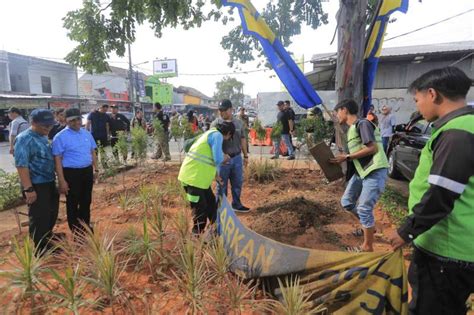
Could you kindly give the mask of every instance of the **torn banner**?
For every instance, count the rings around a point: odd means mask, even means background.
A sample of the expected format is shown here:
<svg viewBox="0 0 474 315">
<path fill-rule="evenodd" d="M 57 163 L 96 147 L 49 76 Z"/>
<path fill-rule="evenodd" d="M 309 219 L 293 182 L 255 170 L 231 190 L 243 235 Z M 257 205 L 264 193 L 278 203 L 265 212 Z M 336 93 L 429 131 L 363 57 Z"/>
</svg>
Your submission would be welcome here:
<svg viewBox="0 0 474 315">
<path fill-rule="evenodd" d="M 403 258 L 400 250 L 393 253 L 350 253 L 309 249 L 283 244 L 260 235 L 246 228 L 239 220 L 226 198 L 221 198 L 218 214 L 218 233 L 223 238 L 227 253 L 231 259 L 231 270 L 244 278 L 273 278 L 293 274 L 298 274 L 307 294 L 311 294 L 311 300 L 315 306 L 322 304 L 327 307 L 330 313 L 341 314 L 407 314 L 408 289 Z M 273 292 L 278 296 L 278 288 L 274 287 Z"/>
<path fill-rule="evenodd" d="M 322 101 L 307 79 L 283 46 L 279 39 L 275 35 L 261 16 L 249 0 L 222 0 L 222 5 L 235 7 L 238 9 L 242 24 L 243 33 L 257 38 L 261 44 L 267 58 L 272 67 L 289 93 L 298 105 L 306 109 L 311 108 L 322 103 Z"/>
</svg>

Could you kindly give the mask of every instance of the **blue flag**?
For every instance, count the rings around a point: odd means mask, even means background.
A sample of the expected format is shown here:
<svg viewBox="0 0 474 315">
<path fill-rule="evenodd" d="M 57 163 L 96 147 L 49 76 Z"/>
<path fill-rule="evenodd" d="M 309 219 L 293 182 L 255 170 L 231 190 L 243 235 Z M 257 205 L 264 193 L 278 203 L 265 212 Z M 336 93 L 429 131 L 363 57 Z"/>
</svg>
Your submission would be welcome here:
<svg viewBox="0 0 474 315">
<path fill-rule="evenodd" d="M 408 9 L 408 0 L 382 0 L 381 4 L 379 5 L 376 17 L 369 31 L 369 35 L 365 50 L 364 61 L 363 86 L 363 118 L 367 115 L 369 109 L 372 102 L 372 90 L 375 79 L 377 69 L 386 30 L 389 20 L 391 14 L 396 11 L 400 11 L 406 13 Z"/>
<path fill-rule="evenodd" d="M 298 105 L 306 109 L 311 108 L 323 102 L 294 61 L 274 34 L 249 0 L 222 0 L 222 4 L 226 6 L 237 7 L 242 23 L 243 33 L 246 35 L 252 35 L 258 39 L 264 51 L 269 62 L 292 97 Z"/>
</svg>

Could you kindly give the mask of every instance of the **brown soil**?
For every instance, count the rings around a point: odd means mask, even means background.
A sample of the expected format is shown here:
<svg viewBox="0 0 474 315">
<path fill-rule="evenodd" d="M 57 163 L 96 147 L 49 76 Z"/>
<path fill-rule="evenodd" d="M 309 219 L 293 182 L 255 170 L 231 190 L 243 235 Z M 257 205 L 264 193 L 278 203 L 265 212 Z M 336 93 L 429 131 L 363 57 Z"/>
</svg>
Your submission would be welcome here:
<svg viewBox="0 0 474 315">
<path fill-rule="evenodd" d="M 361 245 L 362 238 L 353 236 L 352 232 L 358 225 L 357 220 L 339 206 L 339 201 L 343 191 L 341 182 L 327 183 L 320 171 L 305 168 L 287 169 L 293 165 L 288 163 L 279 178 L 272 183 L 260 184 L 253 181 L 244 183 L 241 202 L 252 208 L 251 212 L 239 216 L 243 223 L 258 233 L 285 243 L 308 248 L 331 250 L 342 250 L 347 246 Z M 94 187 L 91 218 L 93 222 L 99 226 L 105 226 L 111 231 L 119 233 L 121 238 L 132 225 L 140 230 L 143 207 L 138 200 L 137 193 L 141 185 L 154 184 L 164 188 L 169 181 L 176 178 L 179 166 L 171 164 L 153 163 L 144 168 L 136 168 L 106 180 Z M 169 279 L 157 282 L 152 281 L 146 270 L 138 272 L 133 268 L 128 268 L 125 274 L 124 283 L 130 301 L 139 315 L 148 311 L 162 313 L 183 313 L 185 309 L 181 296 L 167 292 L 176 287 L 176 283 Z M 0 232 L 0 269 L 5 269 L 7 259 L 12 259 L 11 238 L 19 232 L 13 223 L 10 228 Z M 378 221 L 375 247 L 375 251 L 386 251 L 390 250 L 382 234 L 383 230 L 393 228 L 388 218 L 377 211 L 376 216 Z M 172 217 L 182 208 L 178 202 L 165 196 L 163 201 L 165 215 Z M 60 215 L 61 221 L 57 224 L 55 232 L 69 233 L 65 216 L 65 204 L 61 203 Z M 118 198 L 125 193 L 129 194 L 134 201 L 126 212 L 120 208 Z M 23 228 L 23 235 L 27 233 L 27 228 Z M 0 287 L 5 284 L 0 278 Z M 110 313 L 110 309 L 106 309 L 104 313 Z M 24 206 L 21 211 L 26 211 Z"/>
</svg>

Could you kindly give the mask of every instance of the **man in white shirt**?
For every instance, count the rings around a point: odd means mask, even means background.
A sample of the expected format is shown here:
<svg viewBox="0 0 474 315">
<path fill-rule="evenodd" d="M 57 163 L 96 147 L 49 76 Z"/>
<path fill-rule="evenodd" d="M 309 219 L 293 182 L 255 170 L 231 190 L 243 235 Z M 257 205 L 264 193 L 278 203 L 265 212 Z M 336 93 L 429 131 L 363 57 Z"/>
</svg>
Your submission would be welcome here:
<svg viewBox="0 0 474 315">
<path fill-rule="evenodd" d="M 390 137 L 393 135 L 393 128 L 396 124 L 396 120 L 395 116 L 391 113 L 391 107 L 389 106 L 384 105 L 382 108 L 382 115 L 381 115 L 379 120 L 379 124 L 384 152 L 387 153 L 387 150 Z"/>
<path fill-rule="evenodd" d="M 14 153 L 14 148 L 15 138 L 22 132 L 30 127 L 29 123 L 21 116 L 21 112 L 18 108 L 14 107 L 11 107 L 8 112 L 8 116 L 11 121 L 8 127 L 9 132 L 10 154 L 13 155 Z"/>
</svg>

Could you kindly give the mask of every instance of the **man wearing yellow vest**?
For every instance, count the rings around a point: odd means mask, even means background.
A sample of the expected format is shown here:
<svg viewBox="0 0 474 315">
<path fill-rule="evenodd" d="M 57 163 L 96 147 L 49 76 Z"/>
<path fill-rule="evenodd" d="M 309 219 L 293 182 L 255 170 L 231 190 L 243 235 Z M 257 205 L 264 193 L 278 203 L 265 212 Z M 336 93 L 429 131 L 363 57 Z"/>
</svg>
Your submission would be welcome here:
<svg viewBox="0 0 474 315">
<path fill-rule="evenodd" d="M 374 207 L 385 187 L 385 183 L 387 176 L 388 162 L 384 152 L 379 129 L 373 123 L 366 119 L 361 119 L 358 117 L 359 107 L 354 100 L 345 100 L 337 104 L 334 109 L 340 123 L 348 125 L 347 142 L 349 154 L 344 155 L 340 155 L 330 160 L 333 163 L 341 163 L 345 161 L 352 161 L 355 168 L 355 174 L 353 174 L 348 183 L 341 201 L 342 206 L 347 210 L 357 215 L 360 221 L 362 228 L 364 240 L 362 245 L 355 250 L 358 251 L 373 252 L 373 246 L 375 223 L 373 212 Z"/>
<path fill-rule="evenodd" d="M 389 236 L 394 251 L 405 244 L 413 242 L 414 250 L 408 274 L 408 278 L 412 288 L 412 299 L 409 306 L 410 314 L 466 314 L 466 301 L 470 293 L 474 293 L 474 109 L 466 106 L 466 97 L 472 82 L 462 71 L 453 66 L 429 71 L 417 79 L 410 85 L 409 90 L 413 94 L 418 110 L 428 122 L 432 122 L 431 136 L 421 153 L 419 164 L 409 188 L 410 192 L 408 204 L 410 213 L 398 231 Z"/>
<path fill-rule="evenodd" d="M 235 127 L 232 122 L 223 121 L 219 123 L 213 128 L 201 135 L 192 145 L 187 153 L 179 172 L 178 179 L 182 184 L 187 194 L 187 197 L 193 211 L 193 218 L 194 222 L 193 229 L 193 233 L 198 234 L 203 232 L 208 219 L 211 224 L 215 222 L 217 213 L 217 206 L 216 199 L 211 187 L 214 178 L 220 179 L 217 170 L 219 165 L 228 161 L 231 158 L 223 153 L 223 141 L 231 139 L 235 131 Z"/>
</svg>

